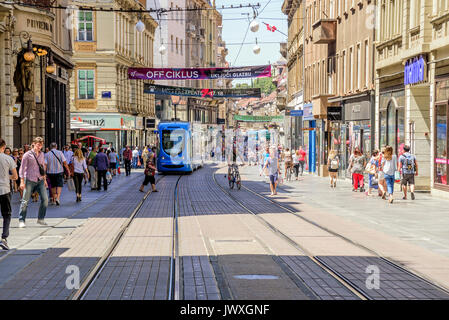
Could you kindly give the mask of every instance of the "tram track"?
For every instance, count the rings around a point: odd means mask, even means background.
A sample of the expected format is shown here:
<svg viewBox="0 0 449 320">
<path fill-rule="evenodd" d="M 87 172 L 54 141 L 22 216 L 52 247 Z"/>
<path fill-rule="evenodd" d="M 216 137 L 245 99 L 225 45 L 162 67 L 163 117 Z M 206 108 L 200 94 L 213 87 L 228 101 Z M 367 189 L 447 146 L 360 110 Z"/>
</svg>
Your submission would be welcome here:
<svg viewBox="0 0 449 320">
<path fill-rule="evenodd" d="M 214 181 L 219 188 L 232 199 L 232 200 L 251 214 L 264 225 L 275 234 L 290 244 L 302 254 L 308 257 L 316 264 L 353 293 L 358 297 L 363 300 L 369 300 L 366 296 L 355 290 L 349 285 L 343 279 L 339 277 L 331 270 L 315 259 L 313 255 L 295 241 L 289 237 L 265 219 L 261 217 L 256 213 L 235 197 L 227 190 L 217 182 L 216 177 L 216 173 L 213 173 L 212 176 Z M 279 266 L 283 269 L 286 268 L 282 265 Z M 246 189 L 243 185 L 242 183 L 242 187 Z"/>
<path fill-rule="evenodd" d="M 369 294 L 369 290 L 362 290 L 358 287 L 349 279 L 344 276 L 330 264 L 326 260 L 314 255 L 306 248 L 283 232 L 278 228 L 255 212 L 234 196 L 216 180 L 216 175 L 221 175 L 215 172 L 211 175 L 216 185 L 236 203 L 254 216 L 272 232 L 286 241 L 290 244 L 302 254 L 309 258 L 315 264 L 350 291 L 361 300 L 371 300 L 374 298 Z M 262 195 L 247 187 L 242 182 L 242 189 L 272 204 L 307 223 L 312 225 L 326 232 L 363 250 L 380 259 L 395 268 L 407 274 L 420 280 L 442 292 L 449 295 L 449 292 L 444 288 L 408 270 L 394 262 L 388 259 L 383 257 L 373 250 L 351 240 L 346 237 L 300 215 L 296 212 L 285 206 L 263 195 Z"/>
<path fill-rule="evenodd" d="M 271 199 L 266 196 L 262 195 L 247 187 L 243 186 L 244 189 L 253 194 L 263 199 L 268 202 L 273 204 L 285 210 L 289 213 L 305 222 L 310 224 L 314 226 L 359 248 L 366 251 L 376 257 L 384 261 L 390 265 L 412 276 L 416 277 L 430 285 L 444 292 L 449 295 L 449 290 L 425 278 L 424 276 L 416 274 L 407 269 L 396 262 L 384 257 L 376 251 L 368 247 L 350 239 L 339 233 L 329 229 L 316 222 L 309 219 L 301 215 L 287 207 Z M 333 268 L 327 267 L 331 270 Z M 285 189 L 281 189 L 285 191 Z"/>
<path fill-rule="evenodd" d="M 108 263 L 115 250 L 124 236 L 126 232 L 139 213 L 143 205 L 152 192 L 151 188 L 150 188 L 136 206 L 113 239 L 110 245 L 102 256 L 82 282 L 79 287 L 69 298 L 69 300 L 83 300 L 88 293 L 90 288 L 93 286 L 105 267 Z M 176 201 L 174 201 L 173 214 L 172 255 L 170 265 L 170 274 L 168 288 L 168 296 L 170 300 L 174 299 L 179 296 L 179 289 L 177 294 L 175 289 L 179 287 L 179 277 L 175 276 L 178 269 L 176 267 L 176 258 L 178 254 L 177 227 L 177 208 Z M 174 199 L 176 199 L 177 187 L 181 176 L 179 176 L 176 183 Z M 167 176 L 163 176 L 157 179 L 157 183 L 163 180 Z M 176 279 L 178 279 L 178 284 L 176 280 Z"/>
</svg>

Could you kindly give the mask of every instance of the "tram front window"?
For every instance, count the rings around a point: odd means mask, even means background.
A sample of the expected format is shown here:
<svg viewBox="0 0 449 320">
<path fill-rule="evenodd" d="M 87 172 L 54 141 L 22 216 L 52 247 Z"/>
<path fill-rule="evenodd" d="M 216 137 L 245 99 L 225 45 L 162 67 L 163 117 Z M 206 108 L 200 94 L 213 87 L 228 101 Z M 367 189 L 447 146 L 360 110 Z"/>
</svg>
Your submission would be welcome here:
<svg viewBox="0 0 449 320">
<path fill-rule="evenodd" d="M 181 155 L 182 152 L 184 148 L 185 134 L 185 132 L 181 130 L 173 130 L 175 131 L 167 130 L 163 130 L 162 133 L 162 145 L 164 152 L 172 156 L 176 156 Z"/>
</svg>

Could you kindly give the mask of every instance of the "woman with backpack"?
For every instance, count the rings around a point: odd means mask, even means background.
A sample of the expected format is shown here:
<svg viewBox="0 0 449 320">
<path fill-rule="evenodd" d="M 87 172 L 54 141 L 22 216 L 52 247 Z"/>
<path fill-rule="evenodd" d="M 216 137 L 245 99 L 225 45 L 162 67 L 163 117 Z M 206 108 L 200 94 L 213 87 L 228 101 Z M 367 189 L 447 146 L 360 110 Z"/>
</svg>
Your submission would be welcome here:
<svg viewBox="0 0 449 320">
<path fill-rule="evenodd" d="M 331 187 L 335 188 L 336 186 L 339 164 L 339 158 L 336 150 L 331 150 L 329 153 L 328 162 L 327 160 L 329 174 L 330 178 L 330 187 Z"/>
</svg>

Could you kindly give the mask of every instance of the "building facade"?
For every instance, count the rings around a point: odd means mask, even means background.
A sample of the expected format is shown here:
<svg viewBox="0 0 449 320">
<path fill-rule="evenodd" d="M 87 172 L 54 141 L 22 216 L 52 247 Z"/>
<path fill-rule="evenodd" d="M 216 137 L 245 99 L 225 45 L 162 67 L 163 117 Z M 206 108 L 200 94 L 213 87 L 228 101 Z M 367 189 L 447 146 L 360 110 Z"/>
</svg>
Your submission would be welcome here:
<svg viewBox="0 0 449 320">
<path fill-rule="evenodd" d="M 69 79 L 73 65 L 71 61 L 72 51 L 69 31 L 65 24 L 68 14 L 65 10 L 53 8 L 49 9 L 50 1 L 25 1 L 28 5 L 0 5 L 0 69 L 2 76 L 0 82 L 0 133 L 9 146 L 17 147 L 30 143 L 35 136 L 44 136 L 46 146 L 55 141 L 61 146 L 70 140 L 69 111 Z M 55 1 L 52 5 L 65 5 L 65 1 Z"/>
<path fill-rule="evenodd" d="M 378 17 L 376 51 L 376 146 L 392 145 L 397 155 L 402 154 L 404 144 L 410 145 L 413 153 L 416 155 L 419 166 L 419 174 L 415 180 L 419 189 L 445 195 L 449 189 L 447 181 L 448 157 L 448 134 L 447 130 L 449 90 L 449 3 L 443 0 L 418 0 L 414 1 L 378 1 L 377 12 Z"/>
<path fill-rule="evenodd" d="M 155 119 L 155 109 L 154 96 L 142 93 L 146 81 L 138 80 L 128 80 L 127 67 L 153 67 L 153 56 L 154 36 L 157 23 L 147 12 L 137 15 L 131 12 L 121 11 L 74 11 L 75 22 L 72 32 L 73 46 L 74 50 L 73 59 L 75 66 L 71 81 L 70 93 L 71 111 L 71 118 L 102 127 L 94 132 L 83 131 L 82 135 L 93 134 L 106 140 L 108 144 L 119 150 L 126 145 L 139 146 L 157 142 L 152 128 L 146 128 L 145 123 Z M 109 9 L 141 10 L 146 8 L 145 0 L 134 1 L 130 0 L 116 0 L 107 4 L 71 2 L 72 4 Z M 141 32 L 137 31 L 136 24 L 140 19 L 146 28 Z M 73 132 L 73 136 L 79 137 L 80 133 Z"/>
</svg>

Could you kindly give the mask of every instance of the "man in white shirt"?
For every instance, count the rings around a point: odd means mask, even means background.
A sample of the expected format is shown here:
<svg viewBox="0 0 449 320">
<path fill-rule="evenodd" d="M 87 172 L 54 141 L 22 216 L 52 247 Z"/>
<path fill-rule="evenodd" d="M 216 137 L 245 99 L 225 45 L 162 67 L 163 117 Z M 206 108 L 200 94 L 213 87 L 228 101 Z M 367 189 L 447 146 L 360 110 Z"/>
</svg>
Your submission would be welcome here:
<svg viewBox="0 0 449 320">
<path fill-rule="evenodd" d="M 1 211 L 3 219 L 3 227 L 2 238 L 0 244 L 1 247 L 6 250 L 10 250 L 7 242 L 7 238 L 9 235 L 9 229 L 11 218 L 11 203 L 10 205 L 11 197 L 10 180 L 16 181 L 18 177 L 16 168 L 16 164 L 12 157 L 9 156 L 4 153 L 6 146 L 6 144 L 4 140 L 0 138 L 0 199 Z"/>
</svg>

